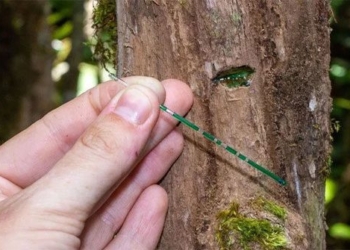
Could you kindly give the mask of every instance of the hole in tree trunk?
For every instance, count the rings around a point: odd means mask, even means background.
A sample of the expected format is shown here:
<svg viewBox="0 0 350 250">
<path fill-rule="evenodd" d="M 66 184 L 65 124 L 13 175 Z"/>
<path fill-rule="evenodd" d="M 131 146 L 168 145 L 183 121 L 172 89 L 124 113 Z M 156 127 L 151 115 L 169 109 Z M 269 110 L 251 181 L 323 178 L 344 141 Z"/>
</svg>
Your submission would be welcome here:
<svg viewBox="0 0 350 250">
<path fill-rule="evenodd" d="M 228 87 L 230 88 L 243 87 L 249 87 L 251 83 L 251 79 L 254 72 L 254 69 L 250 67 L 245 65 L 245 66 L 236 67 L 232 67 L 226 70 L 223 70 L 218 73 L 211 81 L 215 84 L 223 84 Z"/>
</svg>

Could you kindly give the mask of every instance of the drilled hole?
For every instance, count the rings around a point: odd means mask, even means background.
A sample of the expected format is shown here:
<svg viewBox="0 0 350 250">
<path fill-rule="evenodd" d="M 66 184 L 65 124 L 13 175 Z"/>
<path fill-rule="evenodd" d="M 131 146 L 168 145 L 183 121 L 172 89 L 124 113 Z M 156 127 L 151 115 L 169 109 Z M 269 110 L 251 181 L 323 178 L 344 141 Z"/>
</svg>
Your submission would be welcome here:
<svg viewBox="0 0 350 250">
<path fill-rule="evenodd" d="M 242 66 L 240 67 L 234 67 L 227 70 L 224 70 L 218 73 L 211 81 L 215 84 L 223 84 L 230 88 L 242 87 L 246 87 L 250 86 L 251 82 L 251 79 L 254 72 L 254 69 L 248 66 Z"/>
</svg>

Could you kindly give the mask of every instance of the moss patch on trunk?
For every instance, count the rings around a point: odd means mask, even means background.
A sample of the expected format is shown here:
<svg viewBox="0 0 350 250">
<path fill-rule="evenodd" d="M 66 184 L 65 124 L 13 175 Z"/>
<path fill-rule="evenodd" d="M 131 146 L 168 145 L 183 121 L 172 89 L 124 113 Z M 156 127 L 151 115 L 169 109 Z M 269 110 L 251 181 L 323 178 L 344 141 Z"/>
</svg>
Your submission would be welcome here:
<svg viewBox="0 0 350 250">
<path fill-rule="evenodd" d="M 270 250 L 287 249 L 287 241 L 283 226 L 268 219 L 264 218 L 258 218 L 241 213 L 239 209 L 239 204 L 235 202 L 232 202 L 229 208 L 219 212 L 217 216 L 218 224 L 216 232 L 216 239 L 218 242 L 221 250 L 235 249 L 239 246 L 243 249 L 247 250 L 250 249 L 258 249 L 255 247 L 259 246 L 259 249 Z M 251 202 L 252 208 L 258 212 L 262 210 L 271 214 L 279 220 L 285 221 L 284 220 L 286 216 L 286 211 L 281 207 L 276 204 L 261 197 L 258 197 Z"/>
<path fill-rule="evenodd" d="M 94 38 L 90 45 L 94 48 L 94 57 L 107 71 L 107 65 L 111 64 L 116 68 L 117 39 L 117 29 L 116 6 L 116 0 L 100 0 L 95 4 L 93 12 L 93 23 L 92 27 L 95 29 Z"/>
</svg>

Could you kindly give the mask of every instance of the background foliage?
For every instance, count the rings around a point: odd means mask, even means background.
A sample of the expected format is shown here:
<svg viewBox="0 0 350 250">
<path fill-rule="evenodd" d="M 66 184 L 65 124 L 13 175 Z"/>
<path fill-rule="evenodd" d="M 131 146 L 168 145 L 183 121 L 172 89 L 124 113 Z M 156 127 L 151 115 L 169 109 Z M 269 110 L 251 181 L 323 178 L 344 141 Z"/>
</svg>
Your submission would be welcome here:
<svg viewBox="0 0 350 250">
<path fill-rule="evenodd" d="M 53 108 L 73 98 L 78 94 L 106 79 L 93 57 L 93 45 L 101 49 L 100 57 L 113 58 L 108 49 L 115 34 L 104 30 L 103 9 L 95 15 L 95 24 L 91 23 L 92 15 L 92 7 L 97 3 L 92 1 L 78 0 L 73 1 L 53 0 L 47 2 L 39 0 L 25 1 L 16 1 L 0 0 L 0 62 L 6 62 L 1 64 L 0 71 L 1 76 L 0 85 L 0 144 L 4 141 L 23 128 L 14 126 L 21 119 L 14 114 L 27 112 L 29 116 L 38 117 L 32 115 L 31 110 L 25 109 L 21 111 L 26 103 L 35 101 L 34 94 L 24 102 L 10 100 L 19 100 L 34 88 L 28 77 L 38 73 L 41 69 L 36 69 L 35 74 L 27 73 L 21 76 L 18 70 L 19 64 L 23 72 L 27 62 L 33 57 L 29 54 L 34 45 L 29 43 L 36 43 L 40 42 L 41 35 L 36 33 L 37 25 L 31 25 L 32 20 L 25 10 L 29 8 L 26 4 L 31 3 L 31 13 L 37 14 L 39 21 L 42 17 L 50 29 L 51 42 L 49 51 L 47 53 L 52 59 L 51 80 L 46 82 L 49 84 L 53 78 L 53 92 L 43 92 L 44 87 L 40 88 L 37 96 L 40 100 L 45 97 L 51 104 L 46 106 Z M 331 2 L 333 13 L 331 41 L 332 61 L 330 67 L 330 77 L 332 81 L 332 94 L 334 105 L 332 114 L 333 126 L 334 149 L 332 155 L 331 173 L 327 181 L 326 196 L 327 222 L 329 229 L 327 236 L 328 249 L 350 249 L 350 122 L 350 0 L 335 0 Z M 90 29 L 92 25 L 99 26 L 102 31 L 97 35 L 101 40 L 93 39 L 94 31 Z M 12 71 L 10 62 L 14 62 L 17 71 Z M 44 115 L 48 110 L 40 110 L 39 115 Z M 99 0 L 103 2 L 111 2 L 111 0 Z M 35 39 L 27 39 L 32 35 Z M 16 48 L 28 48 L 28 50 L 18 49 Z M 109 44 L 106 51 L 105 43 Z M 106 27 L 110 30 L 114 27 Z M 29 120 L 26 125 L 33 121 Z M 13 106 L 7 104 L 12 102 Z M 109 18 L 114 18 L 109 14 Z"/>
<path fill-rule="evenodd" d="M 333 136 L 334 137 L 332 158 L 333 162 L 330 175 L 327 181 L 326 203 L 327 213 L 327 221 L 329 228 L 327 240 L 329 249 L 350 249 L 350 215 L 349 211 L 350 205 L 350 1 L 344 0 L 332 0 L 332 6 L 334 17 L 332 24 L 333 30 L 331 34 L 331 52 L 332 58 L 330 68 L 330 76 L 332 83 L 333 108 L 332 115 L 334 131 Z"/>
</svg>

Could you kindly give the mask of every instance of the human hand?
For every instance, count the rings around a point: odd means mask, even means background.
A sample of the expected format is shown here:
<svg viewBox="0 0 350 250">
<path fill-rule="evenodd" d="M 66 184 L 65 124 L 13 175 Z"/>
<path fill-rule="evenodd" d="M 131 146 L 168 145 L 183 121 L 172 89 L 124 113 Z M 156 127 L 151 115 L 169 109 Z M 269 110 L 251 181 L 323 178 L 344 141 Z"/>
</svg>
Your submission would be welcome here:
<svg viewBox="0 0 350 250">
<path fill-rule="evenodd" d="M 50 113 L 27 129 L 4 144 L 0 148 L 0 249 L 155 249 L 162 230 L 167 209 L 167 196 L 164 190 L 156 184 L 165 174 L 181 152 L 183 147 L 183 138 L 180 132 L 175 128 L 176 122 L 172 117 L 164 113 L 160 113 L 159 104 L 165 101 L 165 105 L 184 115 L 192 105 L 192 93 L 186 84 L 176 80 L 166 80 L 161 83 L 153 78 L 143 77 L 131 77 L 123 79 L 131 85 L 125 89 L 120 84 L 111 81 L 100 85 Z"/>
</svg>

